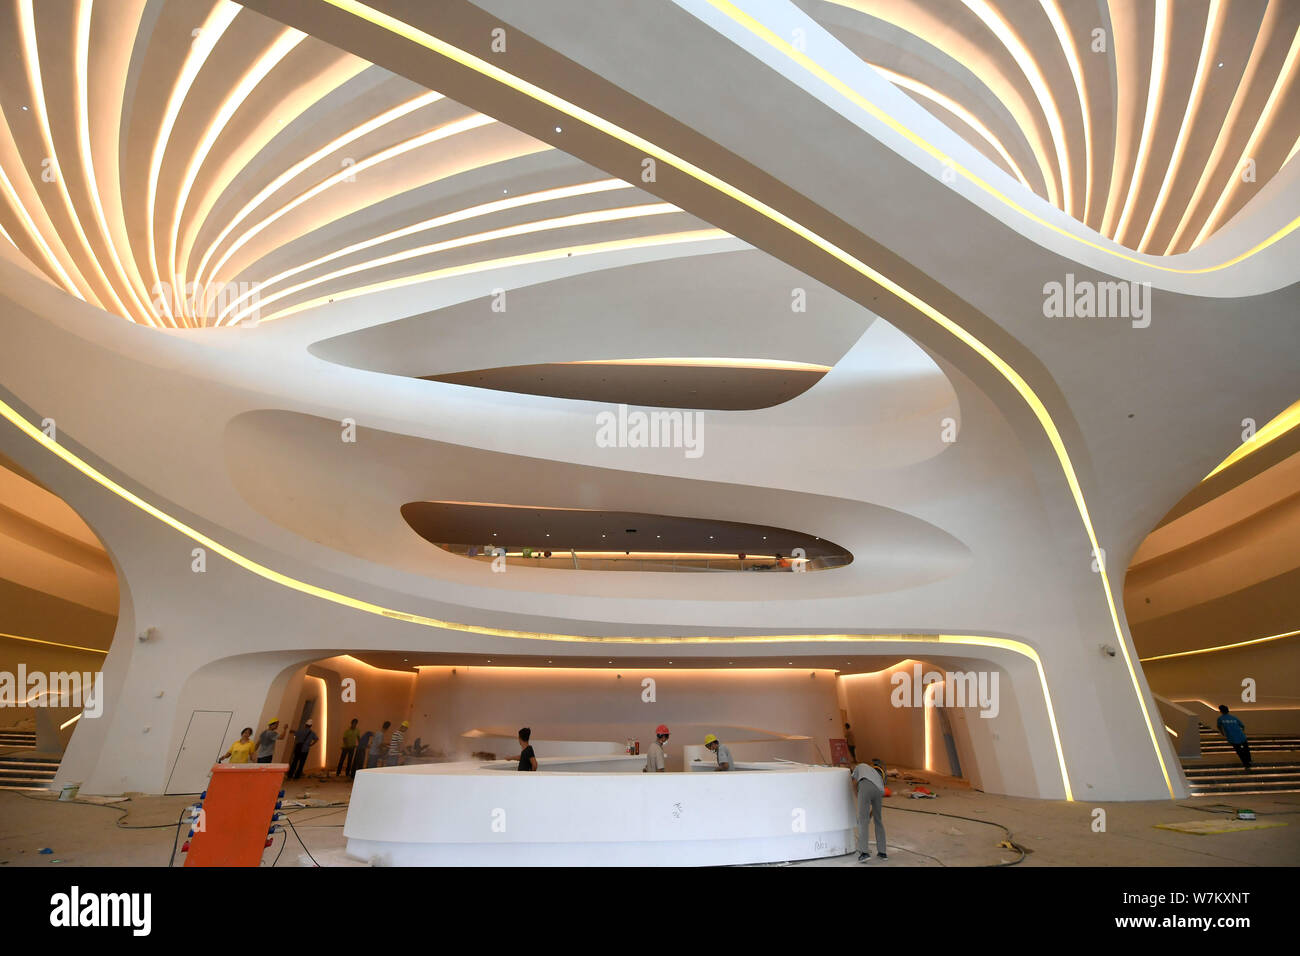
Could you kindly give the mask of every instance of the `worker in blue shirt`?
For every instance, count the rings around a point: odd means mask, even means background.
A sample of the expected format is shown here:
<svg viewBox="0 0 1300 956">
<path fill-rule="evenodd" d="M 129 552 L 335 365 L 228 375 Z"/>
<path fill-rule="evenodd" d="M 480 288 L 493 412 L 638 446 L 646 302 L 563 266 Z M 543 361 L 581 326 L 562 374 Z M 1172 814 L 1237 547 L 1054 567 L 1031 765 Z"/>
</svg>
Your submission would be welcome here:
<svg viewBox="0 0 1300 956">
<path fill-rule="evenodd" d="M 1225 705 L 1220 705 L 1219 709 L 1221 714 L 1216 723 L 1219 731 L 1233 748 L 1241 760 L 1244 768 L 1250 771 L 1252 760 L 1244 725 L 1236 716 L 1229 714 L 1229 708 Z"/>
</svg>

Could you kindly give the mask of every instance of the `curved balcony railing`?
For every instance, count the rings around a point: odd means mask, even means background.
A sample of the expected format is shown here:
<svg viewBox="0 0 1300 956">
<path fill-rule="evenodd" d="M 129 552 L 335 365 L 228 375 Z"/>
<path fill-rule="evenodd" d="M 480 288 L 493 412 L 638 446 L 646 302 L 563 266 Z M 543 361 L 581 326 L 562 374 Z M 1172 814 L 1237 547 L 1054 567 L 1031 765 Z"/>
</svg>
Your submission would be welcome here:
<svg viewBox="0 0 1300 956">
<path fill-rule="evenodd" d="M 784 567 L 776 555 L 734 555 L 712 554 L 688 555 L 649 555 L 642 553 L 601 553 L 551 550 L 549 556 L 545 550 L 535 550 L 526 555 L 522 548 L 504 548 L 506 565 L 569 570 L 704 573 L 739 572 L 776 573 L 797 573 L 801 563 L 805 571 L 823 571 L 845 566 L 852 562 L 852 555 L 825 555 L 807 559 L 786 557 Z M 497 558 L 485 548 L 472 548 L 464 545 L 438 544 L 440 548 L 475 561 L 490 563 Z"/>
</svg>

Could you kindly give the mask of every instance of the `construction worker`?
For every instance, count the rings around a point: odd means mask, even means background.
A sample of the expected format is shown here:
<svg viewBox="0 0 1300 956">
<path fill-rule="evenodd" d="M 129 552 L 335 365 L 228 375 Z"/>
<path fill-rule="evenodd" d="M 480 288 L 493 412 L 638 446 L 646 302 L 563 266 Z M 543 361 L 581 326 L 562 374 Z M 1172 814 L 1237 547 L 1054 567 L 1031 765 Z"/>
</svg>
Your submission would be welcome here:
<svg viewBox="0 0 1300 956">
<path fill-rule="evenodd" d="M 319 737 L 313 729 L 313 722 L 309 717 L 300 729 L 289 731 L 294 735 L 295 739 L 288 777 L 292 779 L 299 779 L 302 775 L 310 748 L 318 741 Z"/>
<path fill-rule="evenodd" d="M 279 722 L 277 718 L 269 721 L 266 729 L 257 737 L 256 762 L 261 763 L 272 763 L 274 749 L 278 740 L 283 739 L 286 735 L 285 731 L 279 729 Z"/>
<path fill-rule="evenodd" d="M 663 746 L 669 738 L 669 728 L 661 723 L 656 729 L 656 740 L 648 746 L 647 759 L 643 772 L 664 772 L 666 768 L 666 759 Z"/>
<path fill-rule="evenodd" d="M 232 744 L 229 750 L 218 758 L 218 763 L 229 757 L 232 764 L 253 763 L 253 754 L 257 745 L 252 739 L 252 727 L 246 727 L 241 731 L 241 735 L 238 741 Z"/>
<path fill-rule="evenodd" d="M 708 734 L 705 739 L 705 747 L 716 755 L 717 763 L 717 770 L 722 771 L 730 771 L 735 769 L 735 764 L 730 751 L 714 734 Z"/>
<path fill-rule="evenodd" d="M 533 748 L 530 743 L 531 729 L 526 727 L 519 729 L 517 737 L 521 749 L 519 754 L 507 759 L 517 761 L 517 771 L 534 772 L 538 770 L 538 762 Z"/>
<path fill-rule="evenodd" d="M 392 733 L 389 739 L 388 751 L 385 766 L 396 766 L 400 764 L 403 756 L 403 747 L 405 732 L 409 727 L 409 721 L 402 721 L 397 730 Z"/>
<path fill-rule="evenodd" d="M 384 763 L 383 759 L 386 753 L 385 738 L 388 730 L 391 725 L 391 721 L 384 721 L 379 732 L 371 739 L 367 756 L 367 767 L 372 768 L 382 767 Z"/>
<path fill-rule="evenodd" d="M 854 766 L 850 777 L 857 807 L 858 852 L 857 862 L 862 863 L 870 860 L 869 841 L 866 829 L 869 821 L 874 817 L 874 822 L 877 857 L 887 860 L 885 831 L 882 816 L 882 801 L 885 785 L 884 765 L 874 760 L 875 766 L 863 763 Z"/>
</svg>

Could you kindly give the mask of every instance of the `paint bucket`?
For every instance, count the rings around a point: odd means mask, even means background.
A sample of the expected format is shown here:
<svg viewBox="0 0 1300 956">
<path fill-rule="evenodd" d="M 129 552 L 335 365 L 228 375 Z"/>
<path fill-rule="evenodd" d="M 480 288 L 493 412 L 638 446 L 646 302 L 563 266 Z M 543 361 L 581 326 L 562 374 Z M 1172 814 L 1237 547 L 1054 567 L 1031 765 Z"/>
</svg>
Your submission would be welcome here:
<svg viewBox="0 0 1300 956">
<path fill-rule="evenodd" d="M 80 783 L 70 783 L 63 786 L 59 798 L 60 801 L 72 801 L 77 797 Z"/>
</svg>

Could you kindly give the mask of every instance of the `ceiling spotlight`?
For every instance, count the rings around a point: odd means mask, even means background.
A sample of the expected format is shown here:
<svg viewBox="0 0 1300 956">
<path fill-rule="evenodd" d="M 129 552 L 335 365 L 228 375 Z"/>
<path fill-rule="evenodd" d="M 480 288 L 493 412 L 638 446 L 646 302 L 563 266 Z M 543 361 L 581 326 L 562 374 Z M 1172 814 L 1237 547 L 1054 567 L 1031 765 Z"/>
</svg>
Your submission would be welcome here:
<svg viewBox="0 0 1300 956">
<path fill-rule="evenodd" d="M 503 189 L 503 194 L 508 194 L 508 189 Z"/>
<path fill-rule="evenodd" d="M 562 132 L 562 128 L 558 126 L 555 127 L 555 131 L 556 133 L 560 133 Z"/>
<path fill-rule="evenodd" d="M 28 107 L 25 105 L 21 107 L 23 111 L 28 111 Z"/>
<path fill-rule="evenodd" d="M 1222 68 L 1224 65 L 1224 63 L 1222 61 L 1217 64 L 1218 68 Z"/>
</svg>

